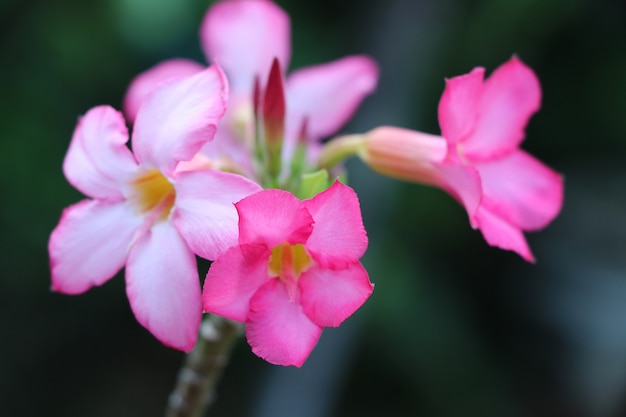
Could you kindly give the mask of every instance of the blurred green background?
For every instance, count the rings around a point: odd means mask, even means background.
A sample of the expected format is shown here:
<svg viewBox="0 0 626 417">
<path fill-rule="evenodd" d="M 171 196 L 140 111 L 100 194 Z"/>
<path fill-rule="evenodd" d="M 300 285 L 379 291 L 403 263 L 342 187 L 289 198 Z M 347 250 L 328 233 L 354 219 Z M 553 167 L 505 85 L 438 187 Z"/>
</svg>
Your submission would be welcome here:
<svg viewBox="0 0 626 417">
<path fill-rule="evenodd" d="M 353 53 L 368 53 L 380 63 L 381 75 L 378 91 L 368 98 L 345 132 L 360 132 L 386 123 L 438 134 L 436 111 L 445 78 L 464 73 L 479 65 L 491 71 L 515 53 L 536 71 L 543 85 L 543 108 L 531 121 L 523 147 L 566 176 L 566 200 L 562 214 L 548 229 L 528 236 L 538 262 L 529 266 L 516 255 L 486 246 L 479 233 L 470 229 L 465 211 L 442 191 L 377 177 L 356 161 L 350 161 L 351 182 L 360 196 L 371 245 L 364 261 L 377 288 L 369 302 L 340 328 L 327 330 L 302 370 L 273 367 L 256 358 L 242 340 L 219 388 L 214 416 L 399 416 L 602 416 L 626 416 L 626 62 L 626 3 L 618 0 L 342 0 L 284 0 L 276 2 L 291 14 L 293 35 L 293 68 L 329 61 Z M 46 242 L 64 207 L 83 198 L 65 181 L 60 168 L 77 118 L 98 103 L 119 106 L 131 77 L 164 59 L 182 56 L 204 62 L 196 32 L 210 1 L 156 0 L 1 0 L 0 5 L 0 116 L 2 121 L 0 183 L 0 416 L 97 416 L 136 417 L 161 415 L 184 354 L 162 347 L 131 315 L 121 276 L 78 297 L 51 293 Z"/>
</svg>

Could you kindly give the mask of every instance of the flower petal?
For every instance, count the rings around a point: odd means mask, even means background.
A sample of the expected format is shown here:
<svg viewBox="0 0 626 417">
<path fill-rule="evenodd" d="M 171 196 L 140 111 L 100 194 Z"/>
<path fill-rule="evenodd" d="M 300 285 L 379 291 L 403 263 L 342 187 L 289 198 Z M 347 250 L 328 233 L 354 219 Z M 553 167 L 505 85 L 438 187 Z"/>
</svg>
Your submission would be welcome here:
<svg viewBox="0 0 626 417">
<path fill-rule="evenodd" d="M 161 222 L 142 234 L 132 248 L 129 255 L 126 274 L 126 288 L 131 307 L 138 321 L 165 345 L 184 351 L 190 351 L 194 346 L 198 334 L 202 312 L 200 285 L 195 258 L 174 226 L 168 222 Z"/>
<path fill-rule="evenodd" d="M 234 204 L 247 196 L 262 190 L 260 186 L 240 175 L 212 170 L 201 170 L 178 173 L 175 180 L 176 198 L 173 220 L 176 226 L 193 252 L 206 259 L 215 260 L 219 255 L 238 242 L 238 215 Z"/>
<path fill-rule="evenodd" d="M 278 279 L 272 279 L 261 287 L 250 300 L 250 311 L 246 327 L 246 337 L 255 354 L 273 364 L 279 365 L 300 367 L 308 357 L 320 337 L 322 329 L 308 318 L 304 313 L 300 304 L 291 300 L 284 284 Z"/>
<path fill-rule="evenodd" d="M 89 197 L 113 200 L 119 200 L 123 199 L 121 187 L 137 169 L 137 165 L 132 154 L 126 145 L 128 138 L 128 133 L 123 116 L 119 112 L 108 106 L 98 106 L 90 110 L 79 120 L 63 163 L 63 170 L 66 177 L 72 185 Z"/>
<path fill-rule="evenodd" d="M 448 161 L 436 167 L 436 173 L 434 177 L 438 179 L 440 187 L 449 193 L 460 203 L 464 206 L 473 226 L 473 217 L 480 204 L 482 197 L 482 188 L 481 179 L 476 169 L 473 167 L 450 161 Z"/>
<path fill-rule="evenodd" d="M 266 282 L 271 279 L 268 274 L 268 261 L 270 254 L 268 248 L 263 251 L 246 250 L 246 254 L 253 252 L 260 256 L 245 256 L 240 245 L 231 248 L 221 255 L 211 266 L 204 282 L 203 295 L 203 305 L 206 312 L 214 313 L 236 321 L 245 322 L 248 316 L 250 300 L 256 291 Z"/>
<path fill-rule="evenodd" d="M 374 289 L 366 271 L 360 263 L 351 263 L 346 269 L 335 270 L 313 267 L 304 272 L 298 281 L 301 292 L 301 304 L 306 315 L 316 324 L 323 327 L 337 327 L 347 318 L 355 312 L 369 297 Z"/>
<path fill-rule="evenodd" d="M 136 76 L 132 81 L 127 90 L 124 100 L 124 112 L 128 120 L 132 123 L 135 119 L 140 105 L 143 101 L 156 87 L 162 83 L 175 79 L 193 75 L 203 70 L 206 67 L 192 60 L 182 59 L 172 59 L 160 63 Z"/>
<path fill-rule="evenodd" d="M 248 144 L 239 137 L 233 128 L 233 108 L 229 107 L 230 113 L 226 113 L 212 141 L 204 145 L 200 153 L 206 156 L 213 162 L 216 167 L 224 167 L 223 170 L 227 170 L 244 174 L 252 178 L 256 177 L 254 165 L 253 155 Z"/>
<path fill-rule="evenodd" d="M 477 229 L 479 228 L 488 244 L 503 249 L 513 251 L 517 253 L 528 262 L 534 262 L 534 257 L 521 230 L 493 212 L 485 206 L 481 205 L 477 211 L 474 218 Z"/>
<path fill-rule="evenodd" d="M 474 131 L 463 143 L 463 151 L 466 156 L 472 159 L 487 159 L 507 153 L 516 148 L 525 137 L 525 128 L 531 116 L 540 108 L 541 100 L 541 89 L 538 79 L 532 70 L 515 56 L 495 70 L 485 82 L 482 97 L 477 108 L 478 114 Z"/>
<path fill-rule="evenodd" d="M 202 146 L 213 138 L 218 123 L 225 112 L 228 95 L 228 86 L 226 78 L 218 66 L 214 65 L 198 74 L 169 82 L 161 85 L 143 101 L 138 113 L 133 134 L 133 148 L 135 155 L 140 162 L 153 166 L 171 177 L 179 161 L 191 160 Z"/>
<path fill-rule="evenodd" d="M 480 100 L 483 88 L 484 68 L 477 67 L 469 73 L 446 80 L 446 85 L 438 107 L 438 114 L 439 122 L 443 137 L 450 143 L 460 142 L 466 139 L 467 135 L 471 133 L 474 127 L 477 115 L 477 107 Z"/>
<path fill-rule="evenodd" d="M 354 113 L 364 98 L 373 92 L 376 87 L 379 73 L 377 65 L 372 59 L 366 56 L 350 56 L 328 63 L 306 68 L 296 71 L 290 75 L 287 82 L 288 126 L 289 138 L 297 135 L 305 117 L 307 121 L 307 133 L 310 138 L 317 139 L 330 136 L 342 127 Z"/>
<path fill-rule="evenodd" d="M 288 66 L 291 52 L 289 17 L 282 9 L 271 1 L 255 1 L 224 1 L 214 4 L 206 14 L 200 30 L 200 36 L 203 48 L 209 61 L 219 63 L 228 75 L 234 96 L 252 95 L 255 75 L 265 82 L 273 59 L 277 58 L 284 72 Z"/>
<path fill-rule="evenodd" d="M 481 177 L 483 186 L 484 200 L 490 210 L 517 227 L 523 230 L 536 230 L 546 227 L 556 216 L 562 207 L 564 190 L 562 177 L 557 173 L 524 151 L 518 150 L 503 158 L 476 165 Z"/>
<path fill-rule="evenodd" d="M 111 203 L 94 200 L 84 200 L 65 209 L 59 223 L 52 233 L 48 245 L 50 257 L 53 290 L 69 294 L 79 294 L 95 286 L 101 285 L 115 275 L 125 264 L 129 248 L 136 232 L 142 222 L 142 218 L 134 215 L 130 206 L 123 203 Z"/>
<path fill-rule="evenodd" d="M 312 198 L 303 202 L 315 222 L 313 230 L 305 245 L 307 250 L 317 262 L 325 267 L 341 268 L 356 261 L 365 253 L 368 242 L 365 229 L 363 225 L 358 197 L 351 188 L 336 180 L 331 187 Z"/>
<path fill-rule="evenodd" d="M 270 249 L 280 244 L 287 243 L 293 244 L 304 243 L 310 235 L 313 228 L 313 219 L 301 201 L 287 191 L 272 189 L 259 192 L 243 199 L 235 205 L 239 214 L 239 245 L 264 245 Z"/>
</svg>

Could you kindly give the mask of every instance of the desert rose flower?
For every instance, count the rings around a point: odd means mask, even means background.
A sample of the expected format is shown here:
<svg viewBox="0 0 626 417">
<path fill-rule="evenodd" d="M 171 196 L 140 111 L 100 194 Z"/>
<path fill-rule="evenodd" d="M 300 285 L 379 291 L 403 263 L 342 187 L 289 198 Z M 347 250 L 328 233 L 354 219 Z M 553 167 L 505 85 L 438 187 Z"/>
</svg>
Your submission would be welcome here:
<svg viewBox="0 0 626 417">
<path fill-rule="evenodd" d="M 379 127 L 365 134 L 346 137 L 330 144 L 322 156 L 323 164 L 332 165 L 334 159 L 356 152 L 373 170 L 395 178 L 437 186 L 447 191 L 464 205 L 473 228 L 479 228 L 489 245 L 516 252 L 527 261 L 535 260 L 523 232 L 538 230 L 547 226 L 560 211 L 563 200 L 563 181 L 560 175 L 518 147 L 525 136 L 525 128 L 530 118 L 540 108 L 541 94 L 540 85 L 534 72 L 517 58 L 513 57 L 494 71 L 488 79 L 484 80 L 484 68 L 476 68 L 468 74 L 448 79 L 439 106 L 439 119 L 442 137 L 395 127 Z"/>
<path fill-rule="evenodd" d="M 301 366 L 316 344 L 324 327 L 336 327 L 359 308 L 372 293 L 373 287 L 359 259 L 367 249 L 367 238 L 362 222 L 358 200 L 353 190 L 336 181 L 330 188 L 311 199 L 301 201 L 288 192 L 274 189 L 263 191 L 245 198 L 235 205 L 239 214 L 239 244 L 229 249 L 212 264 L 205 281 L 203 295 L 205 310 L 246 324 L 246 337 L 254 353 L 272 364 Z"/>
<path fill-rule="evenodd" d="M 203 149 L 203 153 L 213 159 L 227 158 L 236 164 L 251 177 L 256 177 L 251 159 L 254 133 L 252 96 L 256 76 L 265 86 L 274 58 L 279 61 L 283 75 L 289 65 L 291 54 L 290 25 L 289 16 L 278 6 L 270 0 L 232 0 L 217 2 L 209 8 L 200 29 L 201 44 L 208 62 L 218 62 L 229 78 L 230 88 L 229 108 L 212 143 Z M 304 68 L 291 73 L 286 79 L 285 90 L 287 106 L 284 153 L 288 159 L 292 154 L 305 117 L 307 120 L 307 137 L 314 142 L 334 133 L 345 124 L 356 110 L 363 99 L 375 89 L 378 77 L 378 69 L 373 60 L 366 56 L 356 55 L 346 57 L 329 63 Z M 140 75 L 131 83 L 125 99 L 125 112 L 132 121 L 146 93 L 154 86 L 167 79 L 201 70 L 201 65 L 190 60 L 178 59 L 159 64 Z"/>
<path fill-rule="evenodd" d="M 49 248 L 53 290 L 69 294 L 79 294 L 112 278 L 122 267 L 126 266 L 126 288 L 131 307 L 138 321 L 166 345 L 188 352 L 195 344 L 202 313 L 200 285 L 194 253 L 212 260 L 237 241 L 237 215 L 233 203 L 261 189 L 258 185 L 238 175 L 209 170 L 184 171 L 178 169 L 179 162 L 190 160 L 204 144 L 213 137 L 217 125 L 225 110 L 229 86 L 223 73 L 216 65 L 189 77 L 163 84 L 146 97 L 134 123 L 132 138 L 132 153 L 126 144 L 129 137 L 124 117 L 110 106 L 99 106 L 90 110 L 79 120 L 63 165 L 64 174 L 70 183 L 89 198 L 65 209 L 49 240 Z"/>
</svg>

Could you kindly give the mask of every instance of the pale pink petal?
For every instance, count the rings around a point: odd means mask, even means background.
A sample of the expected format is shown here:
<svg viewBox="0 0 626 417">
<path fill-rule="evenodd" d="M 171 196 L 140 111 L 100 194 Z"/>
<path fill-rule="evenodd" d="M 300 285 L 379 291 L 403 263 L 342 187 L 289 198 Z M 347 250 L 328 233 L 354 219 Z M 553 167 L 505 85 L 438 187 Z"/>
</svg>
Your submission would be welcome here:
<svg viewBox="0 0 626 417">
<path fill-rule="evenodd" d="M 294 132 L 290 135 L 296 135 L 302 126 L 303 118 L 307 118 L 307 133 L 310 138 L 317 139 L 329 136 L 336 132 L 349 120 L 365 97 L 372 93 L 376 87 L 378 79 L 378 66 L 371 58 L 364 56 L 350 56 L 325 64 L 313 66 L 296 71 L 289 76 L 287 82 L 288 132 Z"/>
<path fill-rule="evenodd" d="M 172 220 L 193 252 L 206 259 L 215 260 L 219 255 L 238 242 L 238 215 L 234 204 L 247 196 L 262 190 L 260 186 L 240 175 L 212 170 L 202 170 L 198 171 L 189 171 L 178 174 L 175 179 L 176 199 Z"/>
<path fill-rule="evenodd" d="M 311 321 L 304 313 L 301 305 L 290 298 L 285 285 L 278 279 L 272 279 L 261 287 L 250 300 L 250 310 L 246 327 L 246 337 L 254 353 L 272 364 L 299 367 L 304 363 L 320 337 L 322 328 Z"/>
<path fill-rule="evenodd" d="M 90 110 L 79 120 L 63 163 L 63 170 L 66 177 L 72 185 L 89 197 L 113 200 L 123 200 L 122 186 L 137 169 L 137 165 L 132 154 L 126 145 L 128 138 L 128 133 L 123 116 L 119 112 L 108 106 L 98 106 Z"/>
<path fill-rule="evenodd" d="M 564 190 L 562 177 L 556 172 L 524 151 L 518 150 L 505 157 L 476 165 L 482 180 L 485 203 L 489 204 L 489 209 L 503 219 L 523 230 L 536 230 L 546 227 L 556 216 L 562 207 Z"/>
<path fill-rule="evenodd" d="M 188 171 L 204 170 L 209 169 L 214 169 L 214 165 L 213 161 L 203 154 L 198 152 L 191 160 L 187 161 L 182 161 L 177 164 L 176 170 L 174 175 L 176 176 L 180 173 Z"/>
<path fill-rule="evenodd" d="M 226 113 L 212 141 L 204 145 L 200 152 L 205 155 L 219 166 L 220 162 L 225 167 L 234 167 L 237 172 L 241 172 L 251 177 L 256 177 L 254 166 L 253 155 L 246 143 L 238 137 L 238 135 L 233 128 L 232 112 L 233 108 L 229 107 L 230 111 Z"/>
<path fill-rule="evenodd" d="M 194 346 L 198 334 L 202 311 L 200 284 L 194 255 L 171 223 L 161 222 L 142 234 L 130 251 L 126 271 L 126 288 L 131 307 L 138 321 L 165 345 L 184 351 L 190 351 Z"/>
<path fill-rule="evenodd" d="M 268 274 L 268 266 L 270 250 L 266 248 L 257 248 L 245 251 L 245 256 L 241 246 L 235 246 L 228 250 L 212 263 L 204 282 L 203 297 L 204 311 L 217 314 L 236 321 L 245 322 L 248 316 L 250 299 L 259 288 L 266 282 L 271 279 Z M 252 252 L 256 252 L 256 256 L 246 256 Z"/>
<path fill-rule="evenodd" d="M 213 65 L 198 74 L 169 82 L 161 85 L 145 99 L 137 115 L 132 139 L 134 154 L 141 163 L 153 166 L 167 175 L 172 175 L 179 161 L 191 160 L 204 144 L 212 139 L 218 124 L 226 109 L 228 94 L 228 83 L 219 66 Z"/>
<path fill-rule="evenodd" d="M 513 251 L 517 253 L 528 262 L 534 262 L 534 257 L 521 230 L 517 227 L 488 209 L 486 206 L 481 205 L 477 211 L 475 217 L 475 227 L 479 228 L 487 242 L 492 246 L 507 250 Z"/>
<path fill-rule="evenodd" d="M 131 82 L 125 95 L 123 108 L 127 119 L 132 123 L 135 119 L 140 105 L 149 93 L 162 83 L 175 79 L 193 75 L 203 70 L 205 66 L 191 60 L 185 59 L 172 59 L 160 63 L 136 76 Z"/>
<path fill-rule="evenodd" d="M 463 152 L 468 158 L 484 160 L 507 153 L 516 148 L 525 137 L 525 128 L 531 116 L 540 108 L 541 100 L 541 90 L 539 82 L 534 72 L 517 58 L 515 56 L 495 70 L 485 82 L 482 96 L 477 109 L 478 115 L 474 131 L 463 143 Z"/>
<path fill-rule="evenodd" d="M 301 304 L 306 315 L 316 324 L 323 327 L 337 327 L 363 304 L 371 294 L 373 290 L 373 286 L 369 279 L 367 272 L 359 262 L 354 262 L 344 269 L 335 270 L 321 268 L 314 266 L 303 273 L 298 281 L 301 292 Z"/>
<path fill-rule="evenodd" d="M 448 161 L 437 166 L 435 172 L 434 176 L 437 180 L 440 187 L 449 193 L 464 206 L 470 218 L 470 221 L 473 225 L 473 217 L 482 199 L 482 189 L 481 180 L 479 175 L 475 168 L 454 162 Z"/>
<path fill-rule="evenodd" d="M 360 207 L 357 195 L 351 188 L 336 180 L 331 187 L 312 198 L 303 202 L 305 206 L 313 218 L 314 222 L 314 229 L 305 245 L 307 250 L 318 263 L 326 267 L 341 268 L 357 260 L 365 253 L 368 243 L 365 229 L 362 220 Z"/>
<path fill-rule="evenodd" d="M 52 278 L 52 289 L 66 294 L 79 294 L 95 286 L 101 285 L 115 275 L 125 264 L 129 248 L 136 232 L 141 224 L 142 218 L 135 215 L 131 206 L 124 203 L 111 203 L 94 200 L 84 200 L 65 209 L 59 223 L 52 233 L 48 245 Z"/>
<path fill-rule="evenodd" d="M 215 4 L 208 10 L 200 30 L 200 36 L 203 48 L 209 61 L 219 63 L 228 75 L 234 95 L 252 95 L 255 76 L 266 82 L 273 58 L 278 58 L 284 72 L 288 66 L 291 52 L 289 17 L 282 9 L 271 1 L 261 0 L 242 0 L 240 1 L 222 1 Z"/>
<path fill-rule="evenodd" d="M 462 142 L 472 131 L 474 127 L 477 115 L 477 107 L 481 97 L 483 88 L 483 80 L 485 69 L 480 67 L 474 69 L 470 73 L 447 79 L 445 89 L 438 106 L 438 114 L 439 122 L 443 137 L 450 143 Z"/>
<path fill-rule="evenodd" d="M 251 245 L 262 244 L 269 248 L 285 243 L 295 244 L 304 243 L 311 233 L 313 226 L 313 219 L 301 201 L 287 191 L 272 189 L 260 192 L 246 198 L 237 203 L 236 207 L 239 214 L 239 244 L 244 245 Z"/>
</svg>

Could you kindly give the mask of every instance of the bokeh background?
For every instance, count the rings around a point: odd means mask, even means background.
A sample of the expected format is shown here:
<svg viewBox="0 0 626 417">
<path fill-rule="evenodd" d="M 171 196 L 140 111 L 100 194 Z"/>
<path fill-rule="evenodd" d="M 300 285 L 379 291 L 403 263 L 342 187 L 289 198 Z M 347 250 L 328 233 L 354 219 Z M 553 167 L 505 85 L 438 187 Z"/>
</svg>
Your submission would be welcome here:
<svg viewBox="0 0 626 417">
<path fill-rule="evenodd" d="M 327 330 L 302 370 L 274 367 L 255 357 L 243 340 L 236 348 L 211 416 L 363 417 L 368 416 L 534 416 L 603 417 L 626 416 L 626 27 L 626 2 L 615 0 L 277 0 L 293 17 L 293 68 L 329 61 L 352 53 L 368 53 L 381 64 L 379 90 L 367 100 L 344 132 L 360 132 L 385 123 L 438 134 L 436 110 L 446 77 L 466 73 L 477 65 L 492 70 L 515 53 L 536 71 L 543 85 L 543 108 L 529 124 L 524 148 L 564 174 L 566 182 L 565 206 L 559 218 L 545 230 L 528 236 L 538 261 L 528 265 L 516 255 L 486 246 L 479 233 L 470 229 L 464 210 L 443 191 L 377 177 L 356 161 L 350 161 L 351 183 L 359 194 L 371 248 L 363 260 L 377 288 L 369 302 L 340 328 Z M 131 77 L 164 59 L 182 56 L 204 62 L 196 32 L 210 0 L 1 0 L 0 5 L 0 315 L 0 416 L 97 416 L 136 417 L 161 415 L 184 355 L 164 347 L 134 320 L 126 299 L 122 275 L 78 297 L 51 293 L 46 242 L 64 207 L 83 198 L 65 181 L 60 168 L 77 118 L 95 104 L 112 104 L 118 108 Z"/>
</svg>

